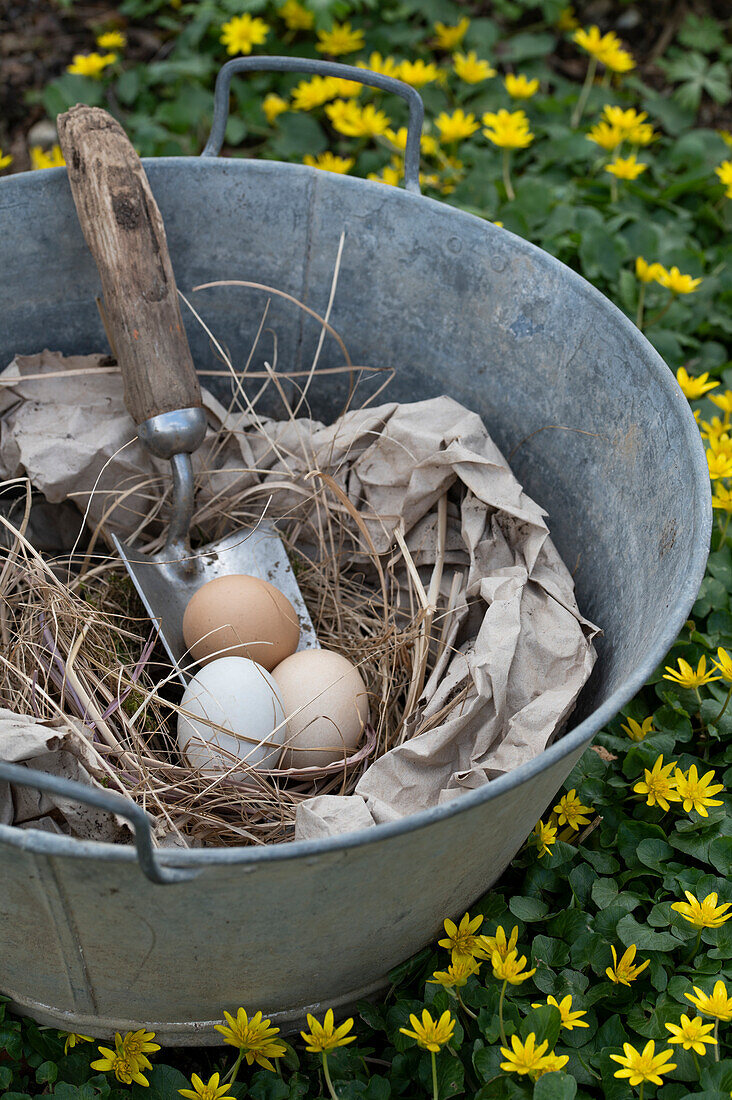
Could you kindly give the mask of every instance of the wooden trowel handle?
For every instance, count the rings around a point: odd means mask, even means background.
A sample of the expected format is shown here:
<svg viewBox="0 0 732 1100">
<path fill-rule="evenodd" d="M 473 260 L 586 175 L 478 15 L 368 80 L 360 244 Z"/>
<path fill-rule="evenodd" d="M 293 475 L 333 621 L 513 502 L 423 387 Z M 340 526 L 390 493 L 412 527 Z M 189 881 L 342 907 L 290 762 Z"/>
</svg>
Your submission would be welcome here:
<svg viewBox="0 0 732 1100">
<path fill-rule="evenodd" d="M 123 374 L 127 406 L 137 425 L 164 412 L 201 406 L 201 392 L 183 324 L 162 218 L 140 160 L 122 128 L 110 114 L 99 108 L 77 105 L 58 118 L 59 141 L 66 161 L 71 189 L 82 231 L 96 263 L 102 283 L 108 335 Z"/>
</svg>

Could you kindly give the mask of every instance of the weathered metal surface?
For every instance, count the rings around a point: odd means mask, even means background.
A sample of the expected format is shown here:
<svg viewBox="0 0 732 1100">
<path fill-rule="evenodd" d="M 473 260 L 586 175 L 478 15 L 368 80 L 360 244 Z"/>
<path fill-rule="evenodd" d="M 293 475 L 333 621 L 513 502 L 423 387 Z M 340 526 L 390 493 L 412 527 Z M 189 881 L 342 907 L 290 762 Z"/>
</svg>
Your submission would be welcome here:
<svg viewBox="0 0 732 1100">
<path fill-rule="evenodd" d="M 587 283 L 547 255 L 502 229 L 415 194 L 293 165 L 177 158 L 147 162 L 146 169 L 166 224 L 177 283 L 188 297 L 194 284 L 225 278 L 247 279 L 285 290 L 323 314 L 342 230 L 346 238 L 331 323 L 345 336 L 354 363 L 396 368 L 388 396 L 407 401 L 447 392 L 480 414 L 530 494 L 547 509 L 553 538 L 575 576 L 581 609 L 605 630 L 596 671 L 581 698 L 571 730 L 537 760 L 430 812 L 340 839 L 270 847 L 158 853 L 159 868 L 194 871 L 191 880 L 164 886 L 147 881 L 133 850 L 0 826 L 0 985 L 18 1007 L 47 1022 L 95 1035 L 149 1023 L 168 1042 L 216 1042 L 212 1026 L 224 1007 L 262 1008 L 291 1028 L 309 1005 L 344 1004 L 377 984 L 387 970 L 433 937 L 443 916 L 458 914 L 498 878 L 596 731 L 637 691 L 673 641 L 695 597 L 704 569 L 711 519 L 708 479 L 701 441 L 685 400 L 661 359 L 627 319 Z M 49 170 L 0 182 L 0 362 L 50 346 L 68 353 L 94 352 L 106 345 L 94 301 L 98 280 L 79 230 L 63 170 Z M 239 367 L 244 364 L 268 296 L 263 291 L 221 287 L 196 294 L 196 307 Z M 320 332 L 316 323 L 281 298 L 272 297 L 267 324 L 278 332 L 278 367 L 299 371 L 309 364 Z M 327 374 L 312 391 L 312 414 L 330 419 L 347 398 L 347 380 Z M 219 368 L 204 331 L 185 319 L 198 370 Z M 338 347 L 328 338 L 319 366 L 341 365 Z"/>
</svg>

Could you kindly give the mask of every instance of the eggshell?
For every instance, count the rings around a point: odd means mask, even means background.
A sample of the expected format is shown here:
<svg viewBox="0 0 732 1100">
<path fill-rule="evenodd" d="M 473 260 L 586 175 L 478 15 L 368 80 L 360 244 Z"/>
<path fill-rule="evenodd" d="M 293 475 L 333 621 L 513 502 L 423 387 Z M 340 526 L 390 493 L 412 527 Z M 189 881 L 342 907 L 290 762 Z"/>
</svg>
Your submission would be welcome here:
<svg viewBox="0 0 732 1100">
<path fill-rule="evenodd" d="M 345 753 L 355 749 L 369 715 L 367 688 L 359 671 L 348 659 L 334 652 L 322 649 L 302 651 L 289 656 L 273 670 L 272 676 L 279 690 L 288 720 L 281 767 L 298 767 L 323 766 L 344 758 Z"/>
<path fill-rule="evenodd" d="M 184 692 L 180 708 L 188 714 L 179 713 L 177 728 L 179 750 L 193 768 L 219 774 L 230 769 L 239 757 L 255 768 L 276 768 L 280 749 L 286 735 L 283 704 L 278 690 L 270 674 L 260 665 L 251 660 L 235 656 L 227 656 L 210 662 L 191 678 Z M 210 723 L 232 730 L 230 734 L 212 727 Z"/>
<path fill-rule="evenodd" d="M 266 581 L 244 574 L 233 574 L 215 578 L 205 584 L 193 595 L 186 608 L 183 620 L 183 632 L 185 643 L 194 659 L 203 664 L 222 656 L 235 656 L 252 659 L 269 671 L 298 648 L 300 626 L 295 608 L 282 592 Z"/>
</svg>

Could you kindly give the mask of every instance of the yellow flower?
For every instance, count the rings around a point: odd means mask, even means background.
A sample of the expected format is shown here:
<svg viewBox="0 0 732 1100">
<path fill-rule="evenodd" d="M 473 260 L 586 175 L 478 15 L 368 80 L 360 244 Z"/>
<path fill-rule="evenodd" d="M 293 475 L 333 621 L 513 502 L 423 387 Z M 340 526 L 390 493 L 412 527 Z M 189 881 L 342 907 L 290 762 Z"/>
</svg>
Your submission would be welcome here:
<svg viewBox="0 0 732 1100">
<path fill-rule="evenodd" d="M 584 815 L 594 812 L 592 808 L 582 804 L 574 788 L 561 798 L 559 802 L 553 809 L 557 816 L 558 825 L 567 824 L 572 830 L 578 830 L 580 826 L 589 824 L 590 818 Z"/>
<path fill-rule="evenodd" d="M 236 1100 L 228 1094 L 228 1085 L 219 1085 L 220 1073 L 214 1073 L 210 1078 L 207 1085 L 195 1072 L 191 1078 L 192 1089 L 178 1089 L 179 1094 L 189 1100 Z"/>
<path fill-rule="evenodd" d="M 688 902 L 676 902 L 671 905 L 672 909 L 680 913 L 684 919 L 694 927 L 698 929 L 719 927 L 732 917 L 732 913 L 727 913 L 732 903 L 725 903 L 717 906 L 718 896 L 716 892 L 710 893 L 700 902 L 690 891 L 684 890 Z"/>
<path fill-rule="evenodd" d="M 573 41 L 588 53 L 604 64 L 607 55 L 619 47 L 619 41 L 613 31 L 601 36 L 598 26 L 593 25 L 586 30 L 582 28 L 577 29 L 573 36 Z"/>
<path fill-rule="evenodd" d="M 653 720 L 652 716 L 644 719 L 642 723 L 640 724 L 632 718 L 627 719 L 628 725 L 623 724 L 621 727 L 626 733 L 631 740 L 638 742 L 644 740 L 647 735 L 653 731 Z"/>
<path fill-rule="evenodd" d="M 576 18 L 573 6 L 570 5 L 561 10 L 556 25 L 557 29 L 561 31 L 568 31 L 575 30 L 580 24 Z"/>
<path fill-rule="evenodd" d="M 715 168 L 715 173 L 723 185 L 728 188 L 732 188 L 732 160 L 724 160 L 719 166 Z"/>
<path fill-rule="evenodd" d="M 536 1080 L 548 1073 L 554 1072 L 564 1069 L 570 1058 L 566 1055 L 558 1055 L 552 1051 L 543 1058 L 538 1068 L 532 1075 L 532 1079 Z"/>
<path fill-rule="evenodd" d="M 499 951 L 494 952 L 491 961 L 494 975 L 497 979 L 505 981 L 512 985 L 517 985 L 521 984 L 536 972 L 536 968 L 528 970 L 523 969 L 527 961 L 526 956 L 519 956 L 515 949 L 503 957 Z"/>
<path fill-rule="evenodd" d="M 264 99 L 262 103 L 263 110 L 269 124 L 272 125 L 279 116 L 288 110 L 288 104 L 286 100 L 274 93 L 269 93 Z"/>
<path fill-rule="evenodd" d="M 637 949 L 633 943 L 626 950 L 619 961 L 614 945 L 610 947 L 613 957 L 613 967 L 606 968 L 606 974 L 614 983 L 629 986 L 651 962 L 647 959 L 638 966 L 633 964 Z"/>
<path fill-rule="evenodd" d="M 478 940 L 478 949 L 475 953 L 478 957 L 491 959 L 496 952 L 502 959 L 506 959 L 516 948 L 518 937 L 518 926 L 514 926 L 508 939 L 502 926 L 498 925 L 494 936 L 479 935 Z"/>
<path fill-rule="evenodd" d="M 286 27 L 290 30 L 306 30 L 311 29 L 314 23 L 314 14 L 306 9 L 298 0 L 288 0 L 278 9 L 278 13 L 285 23 Z"/>
<path fill-rule="evenodd" d="M 665 269 L 660 263 L 656 262 L 649 263 L 645 261 L 643 257 L 639 256 L 636 258 L 635 269 L 636 276 L 642 283 L 658 282 L 665 273 Z"/>
<path fill-rule="evenodd" d="M 616 105 L 606 104 L 603 108 L 602 115 L 603 119 L 610 125 L 616 128 L 622 133 L 624 137 L 638 124 L 643 122 L 648 118 L 645 112 L 638 112 L 633 108 L 624 109 Z"/>
<path fill-rule="evenodd" d="M 1 148 L 0 151 L 0 172 L 11 164 L 13 160 L 13 156 L 10 154 L 3 155 Z"/>
<path fill-rule="evenodd" d="M 538 854 L 540 858 L 549 853 L 552 845 L 556 842 L 557 834 L 557 828 L 550 822 L 545 823 L 540 819 L 535 826 L 531 838 L 538 848 Z"/>
<path fill-rule="evenodd" d="M 292 109 L 307 111 L 318 107 L 332 99 L 338 94 L 333 78 L 315 75 L 311 79 L 300 81 L 292 91 Z"/>
<path fill-rule="evenodd" d="M 127 43 L 125 34 L 119 31 L 108 31 L 96 37 L 96 44 L 100 49 L 107 50 L 123 50 Z"/>
<path fill-rule="evenodd" d="M 699 660 L 696 671 L 683 657 L 678 659 L 679 670 L 667 666 L 663 678 L 675 682 L 683 687 L 693 689 L 720 678 L 713 674 L 714 670 L 706 671 L 706 657 L 702 656 Z"/>
<path fill-rule="evenodd" d="M 524 148 L 531 144 L 534 135 L 530 132 L 528 118 L 522 109 L 512 112 L 502 109 L 497 112 L 487 112 L 483 115 L 482 120 L 485 127 L 483 133 L 492 143 L 501 148 Z"/>
<path fill-rule="evenodd" d="M 609 124 L 605 121 L 600 121 L 588 131 L 586 136 L 587 140 L 592 141 L 608 152 L 614 151 L 624 141 L 624 134 L 616 127 Z"/>
<path fill-rule="evenodd" d="M 451 1041 L 456 1023 L 449 1010 L 445 1010 L 437 1021 L 433 1020 L 428 1010 L 424 1009 L 421 1022 L 416 1015 L 410 1014 L 410 1022 L 414 1030 L 411 1031 L 403 1027 L 399 1028 L 400 1032 L 411 1038 L 415 1039 L 420 1047 L 433 1053 L 438 1053 L 441 1048 Z"/>
<path fill-rule="evenodd" d="M 503 1046 L 499 1049 L 506 1060 L 500 1064 L 500 1068 L 506 1072 L 514 1072 L 520 1075 L 532 1074 L 540 1069 L 548 1046 L 548 1041 L 544 1041 L 536 1046 L 536 1035 L 533 1031 L 528 1036 L 524 1044 L 515 1033 L 511 1038 L 512 1051 Z"/>
<path fill-rule="evenodd" d="M 337 174 L 347 174 L 355 164 L 355 158 L 350 158 L 342 157 L 327 151 L 317 156 L 307 153 L 303 159 L 305 165 Z"/>
<path fill-rule="evenodd" d="M 708 816 L 707 807 L 723 805 L 722 801 L 710 797 L 724 790 L 724 784 L 712 784 L 715 777 L 715 770 L 710 770 L 699 778 L 696 765 L 692 765 L 686 774 L 677 768 L 675 774 L 677 792 L 687 813 L 693 809 L 704 817 Z M 722 678 L 728 681 L 728 670 Z M 730 657 L 725 653 L 728 665 Z M 717 668 L 723 667 L 716 663 Z"/>
<path fill-rule="evenodd" d="M 712 994 L 707 994 L 697 987 L 693 986 L 694 995 L 685 992 L 685 997 L 704 1015 L 713 1017 L 723 1022 L 729 1022 L 732 1018 L 732 999 L 728 995 L 723 980 L 718 980 L 715 985 Z"/>
<path fill-rule="evenodd" d="M 646 146 L 650 144 L 658 138 L 658 134 L 654 130 L 652 124 L 644 122 L 638 122 L 633 128 L 628 131 L 626 138 L 630 144 L 635 145 Z"/>
<path fill-rule="evenodd" d="M 284 1044 L 275 1038 L 279 1033 L 279 1029 L 271 1026 L 269 1019 L 264 1019 L 260 1010 L 249 1020 L 246 1011 L 240 1007 L 235 1018 L 225 1010 L 224 1015 L 228 1025 L 215 1025 L 215 1029 L 221 1033 L 226 1043 L 242 1051 L 248 1065 L 256 1063 L 266 1069 L 275 1071 L 271 1059 L 282 1057 L 286 1051 Z"/>
<path fill-rule="evenodd" d="M 427 984 L 438 984 L 447 989 L 460 988 L 464 986 L 470 977 L 478 973 L 480 966 L 476 959 L 468 956 L 458 956 L 450 965 L 446 971 L 435 971 Z"/>
<path fill-rule="evenodd" d="M 692 400 L 698 399 L 711 390 L 717 387 L 720 383 L 716 381 L 709 381 L 709 373 L 706 372 L 699 376 L 690 376 L 684 367 L 680 367 L 676 373 L 676 378 L 678 383 L 687 399 Z M 666 278 L 666 272 L 664 278 L 659 280 L 664 286 L 667 285 Z"/>
<path fill-rule="evenodd" d="M 406 149 L 407 133 L 407 127 L 402 127 L 395 131 L 389 128 L 384 132 L 384 136 L 390 144 L 403 153 Z M 423 133 L 421 136 L 421 152 L 426 155 L 433 155 L 437 153 L 438 149 L 438 143 L 432 134 Z"/>
<path fill-rule="evenodd" d="M 159 1045 L 150 1041 L 155 1038 L 155 1033 L 141 1029 L 134 1032 L 127 1032 L 124 1037 L 121 1044 L 128 1056 L 141 1061 L 141 1056 L 161 1050 Z M 149 1065 L 146 1058 L 143 1059 Z"/>
<path fill-rule="evenodd" d="M 391 56 L 382 57 L 379 52 L 371 52 L 368 62 L 361 60 L 356 62 L 357 67 L 370 70 L 382 75 L 394 77 L 398 76 L 398 72 L 399 66 L 395 59 Z"/>
<path fill-rule="evenodd" d="M 728 489 L 722 485 L 716 485 L 713 492 L 712 499 L 713 508 L 718 510 L 727 512 L 728 514 L 732 513 L 732 490 Z"/>
<path fill-rule="evenodd" d="M 680 801 L 676 788 L 676 781 L 675 776 L 671 774 L 676 765 L 675 760 L 663 766 L 663 755 L 658 755 L 652 770 L 644 769 L 644 780 L 634 784 L 633 792 L 647 795 L 646 804 L 651 807 L 657 805 L 664 810 L 668 810 L 670 801 Z"/>
<path fill-rule="evenodd" d="M 368 173 L 367 178 L 371 180 L 392 186 L 398 186 L 402 176 L 402 171 L 398 161 L 385 166 L 380 173 Z"/>
<path fill-rule="evenodd" d="M 341 24 L 334 22 L 329 31 L 318 30 L 317 35 L 318 41 L 316 47 L 318 51 L 336 56 L 348 54 L 361 49 L 364 45 L 364 32 L 359 29 L 354 30 L 349 22 Z"/>
<path fill-rule="evenodd" d="M 667 1060 L 673 1056 L 673 1051 L 669 1049 L 655 1054 L 655 1044 L 653 1040 L 649 1040 L 641 1053 L 629 1043 L 623 1043 L 624 1055 L 611 1054 L 610 1057 L 621 1065 L 622 1069 L 614 1073 L 615 1078 L 627 1078 L 631 1086 L 636 1086 L 648 1081 L 659 1086 L 663 1084 L 661 1075 L 673 1071 L 677 1066 Z"/>
<path fill-rule="evenodd" d="M 312 1053 L 324 1053 L 347 1045 L 356 1039 L 356 1035 L 347 1035 L 353 1026 L 353 1018 L 349 1018 L 342 1024 L 337 1027 L 334 1026 L 334 1015 L 332 1009 L 328 1009 L 325 1015 L 323 1024 L 320 1024 L 314 1016 L 307 1014 L 307 1023 L 311 1033 L 304 1032 L 300 1033 L 306 1045 L 306 1050 Z"/>
<path fill-rule="evenodd" d="M 717 1045 L 717 1040 L 708 1033 L 714 1030 L 714 1025 L 710 1023 L 705 1024 L 701 1017 L 690 1018 L 683 1013 L 680 1018 L 680 1025 L 666 1023 L 665 1027 L 670 1031 L 673 1037 L 668 1040 L 671 1044 L 682 1044 L 684 1050 L 692 1050 L 701 1056 L 707 1052 L 704 1044 Z"/>
<path fill-rule="evenodd" d="M 511 97 L 517 99 L 529 99 L 538 91 L 540 83 L 538 79 L 529 80 L 524 74 L 519 74 L 515 75 L 510 73 L 504 77 L 504 85 L 506 90 Z"/>
<path fill-rule="evenodd" d="M 269 28 L 266 22 L 258 17 L 253 17 L 248 13 L 239 16 L 235 16 L 222 26 L 221 43 L 226 46 L 227 54 L 232 55 L 241 54 L 246 55 L 250 54 L 254 46 L 262 45 L 269 34 Z"/>
<path fill-rule="evenodd" d="M 87 76 L 95 78 L 99 78 L 107 67 L 116 61 L 117 57 L 116 53 L 108 53 L 103 55 L 94 52 L 87 55 L 81 54 L 74 55 L 72 62 L 67 68 L 67 72 L 71 74 Z"/>
<path fill-rule="evenodd" d="M 727 415 L 732 415 L 732 390 L 726 390 L 723 395 L 710 395 L 709 400 Z"/>
<path fill-rule="evenodd" d="M 605 67 L 616 73 L 624 73 L 632 70 L 635 66 L 634 59 L 630 53 L 618 45 L 610 47 L 604 54 L 601 60 Z"/>
<path fill-rule="evenodd" d="M 730 419 L 729 414 L 725 414 L 724 419 L 714 416 L 710 422 L 706 421 L 701 421 L 700 428 L 700 433 L 703 438 L 708 440 L 710 445 L 716 450 L 720 449 L 720 441 L 724 435 L 728 435 L 730 424 Z M 700 419 L 695 414 L 698 423 Z"/>
<path fill-rule="evenodd" d="M 637 161 L 634 153 L 625 158 L 615 157 L 609 165 L 605 165 L 605 171 L 619 179 L 630 180 L 634 180 L 647 169 L 648 165 Z"/>
<path fill-rule="evenodd" d="M 59 1038 L 65 1038 L 64 1049 L 64 1054 L 68 1054 L 69 1050 L 74 1048 L 78 1044 L 85 1042 L 94 1042 L 94 1038 L 78 1033 L 69 1033 L 59 1032 Z"/>
<path fill-rule="evenodd" d="M 553 995 L 547 997 L 546 1004 L 557 1008 L 560 1014 L 560 1026 L 565 1028 L 570 1031 L 575 1027 L 582 1027 L 586 1028 L 590 1025 L 580 1018 L 588 1014 L 583 1010 L 572 1011 L 572 995 L 568 994 L 559 1003 Z M 535 1009 L 541 1007 L 540 1003 L 535 1003 L 530 1006 Z"/>
<path fill-rule="evenodd" d="M 435 120 L 435 125 L 440 134 L 440 139 L 443 143 L 448 144 L 466 139 L 479 129 L 479 124 L 474 114 L 470 113 L 466 114 L 462 109 L 457 109 L 451 114 L 442 111 Z"/>
<path fill-rule="evenodd" d="M 66 163 L 59 145 L 55 143 L 50 151 L 46 152 L 41 148 L 37 146 L 33 146 L 30 150 L 31 166 L 33 170 L 40 170 L 53 167 L 63 167 Z"/>
<path fill-rule="evenodd" d="M 727 478 L 732 476 L 732 453 L 725 450 L 718 451 L 713 448 L 706 450 L 706 456 L 711 480 L 719 478 Z"/>
<path fill-rule="evenodd" d="M 378 110 L 372 103 L 363 106 L 352 100 L 339 99 L 326 106 L 325 110 L 335 130 L 348 136 L 376 136 L 385 133 L 391 126 L 390 120 L 382 110 Z"/>
<path fill-rule="evenodd" d="M 432 62 L 425 63 L 423 60 L 419 59 L 415 61 L 403 61 L 399 64 L 397 74 L 398 78 L 416 88 L 419 88 L 437 79 L 439 74 L 437 66 Z"/>
<path fill-rule="evenodd" d="M 470 20 L 466 17 L 462 17 L 456 25 L 452 26 L 437 22 L 434 24 L 435 36 L 435 46 L 439 49 L 446 51 L 450 51 L 459 45 L 464 37 L 470 25 Z"/>
<path fill-rule="evenodd" d="M 485 918 L 480 914 L 471 919 L 467 911 L 461 919 L 458 927 L 450 918 L 444 919 L 444 929 L 447 934 L 446 938 L 439 940 L 437 944 L 452 952 L 453 961 L 465 956 L 474 957 L 481 938 L 476 935 Z"/>
<path fill-rule="evenodd" d="M 468 84 L 477 84 L 496 75 L 496 70 L 492 68 L 488 61 L 477 57 L 476 51 L 471 51 L 466 54 L 457 52 L 452 57 L 455 72 L 459 79 Z"/>
<path fill-rule="evenodd" d="M 151 1064 L 146 1058 L 141 1066 L 141 1060 L 130 1054 L 124 1048 L 118 1032 L 114 1049 L 99 1045 L 98 1049 L 102 1057 L 90 1063 L 91 1068 L 106 1072 L 112 1072 L 118 1082 L 129 1085 L 134 1082 L 148 1088 L 149 1083 L 142 1073 L 142 1069 Z"/>
<path fill-rule="evenodd" d="M 674 266 L 668 270 L 660 281 L 662 286 L 668 289 L 674 294 L 688 294 L 695 291 L 702 281 L 701 278 L 694 278 L 690 275 L 681 273 L 678 267 Z"/>
</svg>

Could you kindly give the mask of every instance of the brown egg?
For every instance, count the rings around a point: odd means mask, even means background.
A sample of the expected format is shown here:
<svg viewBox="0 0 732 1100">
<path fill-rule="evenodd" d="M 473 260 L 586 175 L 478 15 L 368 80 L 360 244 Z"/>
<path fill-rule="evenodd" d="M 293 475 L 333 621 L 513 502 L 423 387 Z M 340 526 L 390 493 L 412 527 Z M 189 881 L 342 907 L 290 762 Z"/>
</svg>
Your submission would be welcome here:
<svg viewBox="0 0 732 1100">
<path fill-rule="evenodd" d="M 287 722 L 281 766 L 286 768 L 297 767 L 324 766 L 351 754 L 357 745 L 369 716 L 367 688 L 359 671 L 348 659 L 334 652 L 321 649 L 310 649 L 295 653 L 287 658 L 272 671 L 272 678 L 279 690 Z"/>
<path fill-rule="evenodd" d="M 193 595 L 186 608 L 183 620 L 183 632 L 185 643 L 194 659 L 203 664 L 222 656 L 248 657 L 270 671 L 297 649 L 300 633 L 299 621 L 293 605 L 280 591 L 268 582 L 249 575 L 233 574 L 215 578 L 205 584 Z"/>
</svg>

